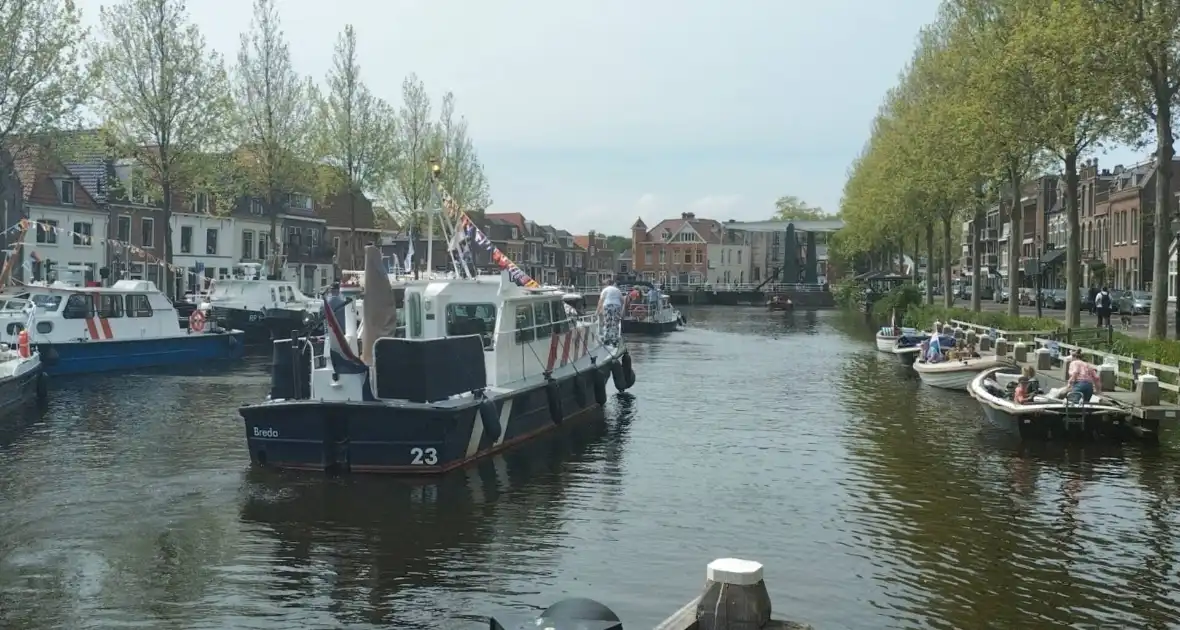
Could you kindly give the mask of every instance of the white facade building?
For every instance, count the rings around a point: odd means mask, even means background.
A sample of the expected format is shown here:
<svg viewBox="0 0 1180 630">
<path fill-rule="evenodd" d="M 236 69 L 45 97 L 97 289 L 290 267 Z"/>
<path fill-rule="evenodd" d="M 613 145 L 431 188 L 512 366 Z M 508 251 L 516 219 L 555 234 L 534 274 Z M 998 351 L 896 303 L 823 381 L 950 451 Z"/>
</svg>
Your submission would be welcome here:
<svg viewBox="0 0 1180 630">
<path fill-rule="evenodd" d="M 271 248 L 270 223 L 269 218 L 253 215 L 251 217 L 237 216 L 235 220 L 235 236 L 233 246 L 233 254 L 236 262 L 265 264 L 267 256 Z"/>
<path fill-rule="evenodd" d="M 196 279 L 199 274 L 209 279 L 229 278 L 235 260 L 235 219 L 227 216 L 173 212 L 171 216 L 173 264 L 189 271 L 185 286 L 191 291 L 196 285 Z"/>
<path fill-rule="evenodd" d="M 744 284 L 750 282 L 751 256 L 751 247 L 748 245 L 724 244 L 707 244 L 708 269 L 706 281 L 715 285 Z"/>
<path fill-rule="evenodd" d="M 29 219 L 37 224 L 27 231 L 23 245 L 30 261 L 51 261 L 55 272 L 68 268 L 85 268 L 87 280 L 99 281 L 99 270 L 107 264 L 107 254 L 108 214 L 104 211 L 65 207 L 43 206 L 29 203 L 28 207 Z"/>
</svg>

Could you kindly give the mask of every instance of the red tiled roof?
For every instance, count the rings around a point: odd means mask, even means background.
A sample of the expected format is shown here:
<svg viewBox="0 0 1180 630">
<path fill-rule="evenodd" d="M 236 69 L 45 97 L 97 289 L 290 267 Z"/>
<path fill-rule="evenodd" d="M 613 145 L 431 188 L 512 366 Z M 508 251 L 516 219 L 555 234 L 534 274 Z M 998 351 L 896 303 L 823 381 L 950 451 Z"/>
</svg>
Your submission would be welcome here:
<svg viewBox="0 0 1180 630">
<path fill-rule="evenodd" d="M 523 234 L 525 231 L 525 217 L 520 213 L 486 213 L 484 216 L 488 218 L 495 218 L 507 221 L 515 225 Z"/>
<path fill-rule="evenodd" d="M 578 235 L 574 237 L 574 241 L 575 245 L 584 249 L 589 249 L 590 244 L 589 235 Z"/>
</svg>

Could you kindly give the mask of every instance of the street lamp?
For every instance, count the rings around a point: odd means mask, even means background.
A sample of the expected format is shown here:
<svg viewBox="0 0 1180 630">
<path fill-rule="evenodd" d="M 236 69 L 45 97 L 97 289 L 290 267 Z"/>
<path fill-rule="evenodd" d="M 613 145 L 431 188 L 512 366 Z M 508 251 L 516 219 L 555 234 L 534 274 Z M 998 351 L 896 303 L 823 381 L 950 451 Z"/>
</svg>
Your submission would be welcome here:
<svg viewBox="0 0 1180 630">
<path fill-rule="evenodd" d="M 1035 295 L 1037 319 L 1043 318 L 1043 305 L 1044 297 L 1042 294 L 1042 273 L 1041 262 L 1043 246 L 1043 238 L 1039 235 L 1034 236 L 1035 260 Z"/>
</svg>

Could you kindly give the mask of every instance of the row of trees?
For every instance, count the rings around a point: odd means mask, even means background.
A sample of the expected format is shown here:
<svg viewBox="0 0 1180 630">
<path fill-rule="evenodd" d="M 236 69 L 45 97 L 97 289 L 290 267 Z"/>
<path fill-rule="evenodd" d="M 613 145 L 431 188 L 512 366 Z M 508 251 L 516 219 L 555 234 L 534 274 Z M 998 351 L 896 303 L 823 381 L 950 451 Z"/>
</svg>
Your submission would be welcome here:
<svg viewBox="0 0 1180 630">
<path fill-rule="evenodd" d="M 453 95 L 446 94 L 437 117 L 422 82 L 413 74 L 404 81 L 400 108 L 372 93 L 362 78 L 355 32 L 350 24 L 338 37 L 331 69 L 322 87 L 295 69 L 274 0 L 255 0 L 253 20 L 243 35 L 235 63 L 228 67 L 188 17 L 185 0 L 127 0 L 101 9 L 99 33 L 88 33 L 72 0 L 7 0 L 0 2 L 0 143 L 8 150 L 0 167 L 0 187 L 32 146 L 20 140 L 31 137 L 67 137 L 60 132 L 98 122 L 107 153 L 135 160 L 153 199 L 161 199 L 164 223 L 169 226 L 174 194 L 204 192 L 216 202 L 247 195 L 263 200 L 272 222 L 271 235 L 278 244 L 276 221 L 285 192 L 309 192 L 321 199 L 336 193 L 366 193 L 386 203 L 393 215 L 405 225 L 431 204 L 430 159 L 442 162 L 444 181 L 459 204 L 478 213 L 491 204 L 488 183 L 463 119 L 455 115 Z M 59 151 L 93 150 L 58 142 Z M 164 262 L 173 262 L 169 234 Z M 351 209 L 353 231 L 357 228 L 354 194 Z"/>
<path fill-rule="evenodd" d="M 1080 160 L 1109 143 L 1154 143 L 1156 163 L 1169 165 L 1173 158 L 1173 110 L 1180 87 L 1180 0 L 944 0 L 935 21 L 922 30 L 913 58 L 882 104 L 863 152 L 852 165 L 842 201 L 842 215 L 848 225 L 839 242 L 846 255 L 874 251 L 908 249 L 932 249 L 937 230 L 950 251 L 953 225 L 964 218 L 975 218 L 972 308 L 980 308 L 980 238 L 987 206 L 1001 200 L 1010 210 L 1008 291 L 1017 295 L 1022 238 L 1021 204 L 1012 204 L 1028 181 L 1040 173 L 1058 173 L 1063 180 L 1068 239 L 1066 259 L 1067 309 L 1070 325 L 1078 325 L 1081 276 L 1078 188 Z M 1171 195 L 1171 168 L 1158 170 L 1153 222 L 1155 233 L 1153 300 L 1158 304 L 1166 303 L 1171 224 L 1175 202 Z M 1165 308 L 1151 312 L 1149 327 L 1153 339 L 1166 336 Z M 947 287 L 951 282 L 949 257 L 942 270 Z M 1017 315 L 1019 304 L 1011 299 L 1008 313 Z"/>
</svg>

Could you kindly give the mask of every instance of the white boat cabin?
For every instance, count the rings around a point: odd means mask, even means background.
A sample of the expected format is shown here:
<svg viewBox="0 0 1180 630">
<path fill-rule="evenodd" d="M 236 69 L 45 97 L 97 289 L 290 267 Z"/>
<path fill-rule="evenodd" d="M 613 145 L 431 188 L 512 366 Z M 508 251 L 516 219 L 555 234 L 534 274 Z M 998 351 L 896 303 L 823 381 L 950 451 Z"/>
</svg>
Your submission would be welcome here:
<svg viewBox="0 0 1180 630">
<path fill-rule="evenodd" d="M 233 278 L 216 280 L 210 285 L 205 306 L 254 311 L 265 309 L 276 309 L 317 311 L 321 308 L 319 301 L 308 296 L 301 292 L 294 281 L 262 279 L 260 275 L 260 265 L 253 263 L 234 265 Z"/>
<path fill-rule="evenodd" d="M 174 306 L 153 282 L 142 280 L 120 280 L 110 287 L 74 287 L 62 284 L 7 287 L 0 296 L 0 341 L 13 344 L 28 317 L 24 312 L 26 300 L 36 306 L 36 327 L 30 334 L 32 343 L 110 342 L 141 339 L 174 337 L 189 334 L 180 326 Z"/>
<path fill-rule="evenodd" d="M 484 336 L 485 364 L 489 387 L 503 387 L 541 378 L 546 371 L 554 373 L 573 369 L 574 362 L 583 358 L 582 364 L 589 364 L 586 356 L 601 348 L 596 315 L 579 316 L 566 306 L 564 291 L 556 289 L 528 289 L 517 286 L 506 274 L 463 279 L 410 281 L 399 286 L 394 290 L 404 290 L 404 308 L 399 309 L 399 326 L 405 326 L 404 338 L 420 340 L 476 334 Z"/>
</svg>

